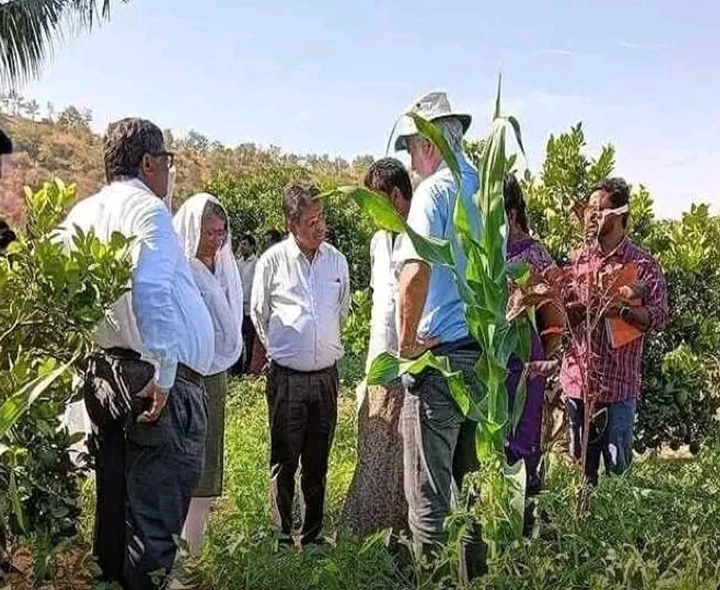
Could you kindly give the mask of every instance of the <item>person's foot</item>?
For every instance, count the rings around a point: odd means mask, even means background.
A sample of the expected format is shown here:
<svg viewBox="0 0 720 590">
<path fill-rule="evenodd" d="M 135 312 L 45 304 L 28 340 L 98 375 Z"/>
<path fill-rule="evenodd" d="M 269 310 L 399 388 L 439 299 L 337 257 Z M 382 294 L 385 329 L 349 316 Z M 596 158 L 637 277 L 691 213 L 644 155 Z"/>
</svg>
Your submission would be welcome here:
<svg viewBox="0 0 720 590">
<path fill-rule="evenodd" d="M 291 548 L 295 546 L 295 541 L 291 534 L 282 533 L 277 536 L 277 542 L 279 550 L 287 549 Z"/>
<path fill-rule="evenodd" d="M 334 546 L 330 539 L 322 536 L 319 536 L 311 539 L 302 539 L 301 544 L 303 550 L 310 549 L 325 549 Z"/>
</svg>

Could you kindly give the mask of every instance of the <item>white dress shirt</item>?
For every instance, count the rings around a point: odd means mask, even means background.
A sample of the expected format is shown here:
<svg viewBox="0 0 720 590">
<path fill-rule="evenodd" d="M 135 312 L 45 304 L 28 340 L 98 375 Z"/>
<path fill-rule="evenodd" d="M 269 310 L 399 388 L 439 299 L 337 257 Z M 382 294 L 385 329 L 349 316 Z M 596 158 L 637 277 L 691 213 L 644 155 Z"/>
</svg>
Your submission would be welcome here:
<svg viewBox="0 0 720 590">
<path fill-rule="evenodd" d="M 157 385 L 169 389 L 175 382 L 177 364 L 181 363 L 203 375 L 207 375 L 214 357 L 214 332 L 211 318 L 192 276 L 178 236 L 174 231 L 172 217 L 162 200 L 153 194 L 139 179 L 111 183 L 95 195 L 78 202 L 59 228 L 59 235 L 69 246 L 77 225 L 85 232 L 92 230 L 101 241 L 108 241 L 114 231 L 135 238 L 132 253 L 133 271 L 130 290 L 115 303 L 108 319 L 99 324 L 95 332 L 95 341 L 102 348 L 120 347 L 136 351 L 155 366 Z"/>
<path fill-rule="evenodd" d="M 257 258 L 256 254 L 253 254 L 247 258 L 241 258 L 236 261 L 241 278 L 243 287 L 243 304 L 245 312 L 245 315 L 250 315 L 250 300 L 253 281 L 256 268 Z"/>
<path fill-rule="evenodd" d="M 311 262 L 301 251 L 291 235 L 268 250 L 258 260 L 251 294 L 251 318 L 270 359 L 283 366 L 294 370 L 306 372 L 328 368 L 342 358 L 344 352 L 340 339 L 341 322 L 348 315 L 350 302 L 349 270 L 345 256 L 329 244 L 323 242 Z"/>
</svg>

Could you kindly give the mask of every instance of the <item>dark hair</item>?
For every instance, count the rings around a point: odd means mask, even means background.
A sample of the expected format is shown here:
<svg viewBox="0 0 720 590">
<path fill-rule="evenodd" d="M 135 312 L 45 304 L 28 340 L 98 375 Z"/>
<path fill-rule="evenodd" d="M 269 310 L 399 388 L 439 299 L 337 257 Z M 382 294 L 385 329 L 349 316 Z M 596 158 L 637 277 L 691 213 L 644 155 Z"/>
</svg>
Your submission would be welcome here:
<svg viewBox="0 0 720 590">
<path fill-rule="evenodd" d="M 591 194 L 597 191 L 601 191 L 605 192 L 614 208 L 622 207 L 629 204 L 631 188 L 622 177 L 614 177 L 606 179 L 591 189 Z M 622 216 L 623 227 L 627 226 L 628 215 L 627 213 Z"/>
<path fill-rule="evenodd" d="M 16 240 L 17 237 L 15 233 L 3 219 L 0 219 L 0 250 L 4 250 L 9 244 Z"/>
<path fill-rule="evenodd" d="M 12 142 L 9 137 L 4 131 L 0 129 L 0 155 L 10 155 L 13 151 L 13 147 Z"/>
<path fill-rule="evenodd" d="M 283 211 L 287 220 L 296 220 L 301 216 L 302 212 L 310 206 L 314 202 L 316 202 L 317 196 L 321 193 L 320 189 L 316 184 L 307 182 L 293 183 L 286 187 L 283 202 Z"/>
<path fill-rule="evenodd" d="M 279 230 L 275 229 L 270 229 L 265 232 L 264 236 L 267 242 L 271 245 L 278 243 L 283 240 L 283 235 Z"/>
<path fill-rule="evenodd" d="M 164 140 L 162 130 L 149 120 L 137 118 L 125 118 L 109 124 L 104 143 L 104 157 L 107 181 L 110 182 L 130 178 L 134 178 L 139 175 L 142 159 L 145 154 L 157 155 L 164 150 Z"/>
<path fill-rule="evenodd" d="M 256 241 L 255 237 L 251 234 L 250 233 L 246 233 L 241 236 L 240 240 L 241 244 L 243 242 L 248 242 L 254 249 L 256 246 Z"/>
<path fill-rule="evenodd" d="M 507 215 L 513 210 L 516 212 L 517 220 L 521 228 L 524 232 L 529 233 L 526 211 L 526 204 L 521 187 L 515 175 L 511 173 L 506 173 L 504 180 L 503 191 L 505 211 Z"/>
<path fill-rule="evenodd" d="M 364 178 L 364 185 L 368 189 L 390 195 L 393 189 L 397 188 L 406 200 L 411 200 L 412 196 L 412 184 L 409 173 L 403 164 L 397 159 L 388 157 L 375 161 L 369 168 Z"/>
</svg>

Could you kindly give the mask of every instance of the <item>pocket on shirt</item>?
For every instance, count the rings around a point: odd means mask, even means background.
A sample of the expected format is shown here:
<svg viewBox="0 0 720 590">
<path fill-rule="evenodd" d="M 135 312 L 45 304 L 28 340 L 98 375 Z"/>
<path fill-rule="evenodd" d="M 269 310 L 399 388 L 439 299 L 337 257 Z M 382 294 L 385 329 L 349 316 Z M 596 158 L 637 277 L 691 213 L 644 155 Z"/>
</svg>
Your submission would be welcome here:
<svg viewBox="0 0 720 590">
<path fill-rule="evenodd" d="M 340 304 L 340 299 L 341 283 L 338 281 L 326 281 L 321 285 L 320 301 L 323 307 L 339 308 Z"/>
</svg>

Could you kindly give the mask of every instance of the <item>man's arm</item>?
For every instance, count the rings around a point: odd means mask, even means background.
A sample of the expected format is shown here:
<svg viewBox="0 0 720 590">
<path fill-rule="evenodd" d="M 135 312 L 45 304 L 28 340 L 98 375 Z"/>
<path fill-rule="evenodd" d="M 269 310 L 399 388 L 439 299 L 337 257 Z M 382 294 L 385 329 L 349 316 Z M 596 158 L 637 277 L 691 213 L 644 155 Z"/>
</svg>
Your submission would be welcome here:
<svg viewBox="0 0 720 590">
<path fill-rule="evenodd" d="M 639 307 L 628 307 L 624 319 L 642 331 L 659 330 L 665 327 L 668 317 L 667 284 L 659 266 L 653 259 L 643 263 L 643 276 L 642 281 L 645 286 L 645 293 L 643 305 Z"/>
<path fill-rule="evenodd" d="M 172 216 L 159 199 L 157 205 L 149 206 L 138 214 L 136 234 L 140 247 L 137 264 L 133 272 L 132 285 L 132 297 L 133 311 L 144 346 L 158 366 L 156 377 L 156 385 L 162 389 L 170 389 L 174 383 L 178 361 L 178 352 L 181 335 L 179 329 L 176 310 L 171 297 L 175 276 L 175 271 L 181 252 L 177 236 L 172 225 Z"/>
<path fill-rule="evenodd" d="M 424 261 L 415 250 L 410 239 L 406 237 L 399 248 L 398 260 L 402 266 L 398 280 L 399 330 L 398 337 L 399 353 L 402 358 L 416 358 L 436 344 L 437 339 L 425 334 L 427 340 L 420 340 L 417 333 L 429 291 L 429 284 L 432 272 L 431 265 Z M 408 217 L 407 224 L 422 237 L 442 237 L 444 225 L 449 215 L 447 197 L 431 186 L 421 184 L 413 197 Z"/>
<path fill-rule="evenodd" d="M 256 265 L 251 290 L 250 315 L 258 337 L 266 349 L 268 348 L 267 330 L 270 316 L 270 297 L 269 266 L 268 259 L 263 256 L 258 261 Z"/>
<path fill-rule="evenodd" d="M 400 316 L 399 339 L 399 351 L 401 358 L 414 358 L 417 354 L 419 348 L 417 338 L 417 331 L 427 297 L 431 270 L 430 265 L 424 261 L 416 260 L 410 260 L 403 265 L 399 279 L 399 304 Z"/>
</svg>

